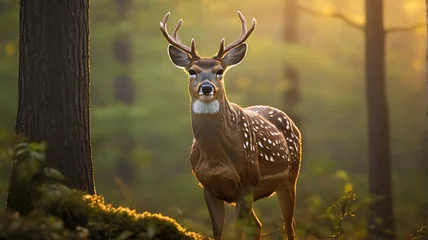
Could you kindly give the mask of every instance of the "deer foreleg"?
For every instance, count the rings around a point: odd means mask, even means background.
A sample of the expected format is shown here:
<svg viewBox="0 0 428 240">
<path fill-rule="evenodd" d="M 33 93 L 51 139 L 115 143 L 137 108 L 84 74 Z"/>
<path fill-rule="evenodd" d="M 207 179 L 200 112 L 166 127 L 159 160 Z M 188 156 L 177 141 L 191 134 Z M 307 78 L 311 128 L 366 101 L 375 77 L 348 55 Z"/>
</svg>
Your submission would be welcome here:
<svg viewBox="0 0 428 240">
<path fill-rule="evenodd" d="M 210 215 L 213 231 L 214 239 L 217 240 L 221 240 L 222 238 L 223 229 L 225 217 L 225 213 L 224 202 L 220 199 L 219 199 L 211 193 L 208 189 L 204 188 L 204 196 L 207 207 Z"/>
<path fill-rule="evenodd" d="M 243 237 L 244 231 L 248 223 L 250 215 L 252 212 L 253 200 L 253 196 L 254 188 L 252 187 L 245 187 L 238 198 L 236 202 L 235 221 L 235 238 L 241 240 Z"/>
</svg>

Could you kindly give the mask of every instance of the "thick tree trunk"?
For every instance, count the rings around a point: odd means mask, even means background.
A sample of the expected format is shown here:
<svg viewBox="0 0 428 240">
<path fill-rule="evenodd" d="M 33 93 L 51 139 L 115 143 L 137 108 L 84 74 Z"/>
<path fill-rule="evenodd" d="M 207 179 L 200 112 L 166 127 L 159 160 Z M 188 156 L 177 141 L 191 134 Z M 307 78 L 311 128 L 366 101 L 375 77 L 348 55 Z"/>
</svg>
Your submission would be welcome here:
<svg viewBox="0 0 428 240">
<path fill-rule="evenodd" d="M 296 125 L 302 130 L 302 118 L 298 112 L 297 107 L 300 102 L 299 79 L 299 73 L 296 67 L 292 63 L 288 63 L 284 69 L 284 76 L 287 88 L 284 90 L 283 97 L 283 109 L 293 120 Z M 298 12 L 299 10 L 297 6 L 294 2 L 296 0 L 285 0 L 284 27 L 284 34 L 283 38 L 286 44 L 290 45 L 294 45 L 299 43 L 298 38 Z"/>
<path fill-rule="evenodd" d="M 365 41 L 365 60 L 366 82 L 366 101 L 368 112 L 369 142 L 369 190 L 371 194 L 382 197 L 382 199 L 374 203 L 371 208 L 375 216 L 381 218 L 383 222 L 381 226 L 373 228 L 369 228 L 370 239 L 394 239 L 393 205 L 392 200 L 391 173 L 390 142 L 390 135 L 389 116 L 386 93 L 385 80 L 385 33 L 383 25 L 383 0 L 366 0 L 366 18 Z M 371 215 L 368 226 L 377 225 Z M 389 230 L 390 232 L 384 230 Z"/>
<path fill-rule="evenodd" d="M 93 177 L 93 166 L 91 156 L 91 149 L 89 107 L 90 102 L 89 93 L 89 0 L 57 0 L 53 1 L 37 0 L 21 0 L 20 10 L 19 69 L 19 102 L 16 126 L 16 136 L 24 135 L 29 142 L 39 142 L 43 141 L 47 142 L 46 162 L 47 166 L 60 170 L 65 176 L 65 183 L 70 187 L 84 190 L 92 194 L 96 192 Z M 10 191 L 8 197 L 8 208 L 22 212 L 28 211 L 31 196 L 27 188 L 23 188 L 16 179 L 16 168 L 12 173 Z"/>
</svg>

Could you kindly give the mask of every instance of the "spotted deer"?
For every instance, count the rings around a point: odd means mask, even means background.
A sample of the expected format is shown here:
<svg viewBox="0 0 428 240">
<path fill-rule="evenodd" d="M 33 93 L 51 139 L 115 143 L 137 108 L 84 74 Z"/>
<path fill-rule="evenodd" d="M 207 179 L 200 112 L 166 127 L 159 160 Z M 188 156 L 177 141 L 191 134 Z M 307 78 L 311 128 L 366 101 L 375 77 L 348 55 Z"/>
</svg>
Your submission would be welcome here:
<svg viewBox="0 0 428 240">
<path fill-rule="evenodd" d="M 183 44 L 179 38 L 178 31 L 183 23 L 180 19 L 171 36 L 168 32 L 166 26 L 170 13 L 166 14 L 159 27 L 169 44 L 167 49 L 170 59 L 175 66 L 182 69 L 188 74 L 189 80 L 188 88 L 191 100 L 191 120 L 194 137 L 190 155 L 190 159 L 193 173 L 203 187 L 205 201 L 210 215 L 215 240 L 222 239 L 225 216 L 224 202 L 236 204 L 234 234 L 235 239 L 243 239 L 247 225 L 254 231 L 248 231 L 256 240 L 261 238 L 261 224 L 256 215 L 253 208 L 253 202 L 272 195 L 277 194 L 285 225 L 286 236 L 290 240 L 295 240 L 295 229 L 294 212 L 296 197 L 296 187 L 301 161 L 301 135 L 299 130 L 290 118 L 283 112 L 275 108 L 267 106 L 252 106 L 243 108 L 236 104 L 229 102 L 225 92 L 224 79 L 226 71 L 237 65 L 244 59 L 248 47 L 245 42 L 255 28 L 257 20 L 253 19 L 251 28 L 247 30 L 246 19 L 238 10 L 238 15 L 242 24 L 242 33 L 237 40 L 225 46 L 225 38 L 221 40 L 219 52 L 213 57 L 201 57 L 196 50 L 194 38 L 189 47 Z"/>
</svg>

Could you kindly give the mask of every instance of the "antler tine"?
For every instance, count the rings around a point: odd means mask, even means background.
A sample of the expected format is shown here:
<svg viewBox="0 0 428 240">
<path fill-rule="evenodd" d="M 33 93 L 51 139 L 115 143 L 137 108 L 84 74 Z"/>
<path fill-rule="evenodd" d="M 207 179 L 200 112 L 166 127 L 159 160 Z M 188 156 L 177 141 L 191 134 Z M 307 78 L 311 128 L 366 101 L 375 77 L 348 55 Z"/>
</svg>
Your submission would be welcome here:
<svg viewBox="0 0 428 240">
<path fill-rule="evenodd" d="M 168 20 L 169 20 L 170 12 L 168 12 L 164 17 L 163 22 L 162 22 L 165 26 Z"/>
<path fill-rule="evenodd" d="M 191 56 L 198 56 L 196 50 L 195 41 L 193 37 L 191 41 L 191 46 L 190 50 L 191 52 L 190 51 Z"/>
<path fill-rule="evenodd" d="M 242 25 L 242 29 L 241 33 L 240 38 L 247 32 L 247 28 L 246 23 L 247 25 L 246 19 L 240 11 L 237 11 L 242 24 L 240 25 Z"/>
<path fill-rule="evenodd" d="M 253 18 L 251 27 L 248 31 L 246 25 L 246 20 L 242 13 L 238 10 L 238 15 L 241 21 L 242 25 L 242 30 L 240 35 L 237 40 L 236 40 L 225 47 L 224 46 L 224 39 L 222 39 L 219 52 L 218 52 L 216 57 L 221 59 L 227 52 L 245 42 L 254 30 L 256 25 L 256 20 L 257 19 Z"/>
<path fill-rule="evenodd" d="M 225 38 L 222 38 L 220 45 L 220 48 L 218 54 L 224 54 L 225 46 Z M 219 57 L 223 57 L 221 56 L 217 55 Z"/>
<path fill-rule="evenodd" d="M 196 59 L 201 57 L 197 54 L 195 46 L 194 39 L 192 39 L 192 43 L 191 48 L 181 43 L 181 41 L 178 35 L 178 32 L 182 25 L 183 20 L 181 18 L 178 22 L 173 32 L 172 38 L 169 34 L 168 34 L 166 25 L 169 19 L 170 13 L 169 11 L 165 16 L 162 23 L 161 21 L 160 23 L 160 27 L 163 34 L 167 41 L 172 45 L 182 50 L 190 55 L 192 59 Z"/>
<path fill-rule="evenodd" d="M 172 34 L 173 39 L 178 40 L 176 41 L 181 43 L 181 41 L 178 34 L 178 30 L 181 28 L 183 20 L 181 19 L 180 19 L 177 24 L 173 32 L 173 36 Z"/>
</svg>

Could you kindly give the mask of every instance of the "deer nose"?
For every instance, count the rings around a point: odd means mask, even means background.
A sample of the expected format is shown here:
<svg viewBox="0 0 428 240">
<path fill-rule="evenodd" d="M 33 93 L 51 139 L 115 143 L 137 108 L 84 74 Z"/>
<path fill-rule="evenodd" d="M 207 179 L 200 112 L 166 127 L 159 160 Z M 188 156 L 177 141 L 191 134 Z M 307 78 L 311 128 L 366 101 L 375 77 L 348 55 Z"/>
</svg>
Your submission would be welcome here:
<svg viewBox="0 0 428 240">
<path fill-rule="evenodd" d="M 199 91 L 199 95 L 213 95 L 214 93 L 214 86 L 210 83 L 206 82 L 208 83 L 203 83 L 200 87 Z"/>
</svg>

